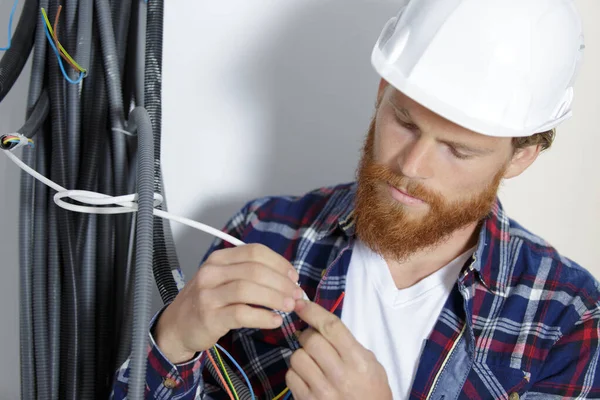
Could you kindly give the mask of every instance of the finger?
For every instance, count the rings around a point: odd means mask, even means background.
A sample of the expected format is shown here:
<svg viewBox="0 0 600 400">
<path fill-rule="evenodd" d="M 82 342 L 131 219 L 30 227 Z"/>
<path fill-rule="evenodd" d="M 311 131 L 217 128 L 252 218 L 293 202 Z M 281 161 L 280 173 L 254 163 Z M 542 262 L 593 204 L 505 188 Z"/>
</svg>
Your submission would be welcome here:
<svg viewBox="0 0 600 400">
<path fill-rule="evenodd" d="M 279 291 L 253 282 L 241 280 L 237 280 L 226 284 L 212 290 L 211 294 L 216 308 L 222 307 L 234 304 L 250 304 L 280 311 L 289 312 L 293 311 L 295 303 L 293 297 L 285 295 Z"/>
<path fill-rule="evenodd" d="M 344 373 L 344 365 L 342 360 L 339 355 L 330 342 L 329 342 L 318 332 L 312 328 L 308 328 L 300 335 L 299 340 L 302 347 L 315 362 L 316 362 L 320 369 L 325 374 L 329 381 L 336 382 L 340 379 L 340 375 Z"/>
<path fill-rule="evenodd" d="M 262 264 L 258 263 L 241 263 L 243 264 L 225 265 L 204 265 L 198 273 L 198 283 L 201 288 L 215 288 L 230 282 L 241 280 L 250 281 L 279 291 L 288 296 L 295 298 L 301 298 L 302 294 L 302 290 L 288 277 L 284 276 Z"/>
<path fill-rule="evenodd" d="M 306 383 L 302 379 L 293 369 L 289 369 L 285 376 L 285 380 L 288 387 L 292 393 L 295 400 L 305 400 L 314 399 L 310 392 L 310 389 Z"/>
<path fill-rule="evenodd" d="M 298 316 L 321 334 L 335 349 L 340 356 L 344 361 L 355 360 L 359 352 L 364 349 L 339 318 L 314 302 L 302 300 L 296 300 L 296 306 L 294 310 Z"/>
<path fill-rule="evenodd" d="M 255 262 L 263 264 L 269 267 L 287 277 L 289 271 L 296 275 L 294 281 L 296 282 L 298 279 L 297 273 L 291 263 L 282 256 L 269 248 L 261 244 L 248 244 L 239 247 L 223 249 L 213 252 L 208 258 L 206 262 L 211 264 L 226 265 L 250 262 Z"/>
<path fill-rule="evenodd" d="M 316 362 L 305 350 L 301 348 L 293 353 L 290 359 L 290 366 L 295 372 L 309 388 L 311 393 L 317 398 L 331 398 L 331 394 L 333 393 L 333 388 Z"/>
<path fill-rule="evenodd" d="M 222 318 L 223 323 L 226 330 L 230 330 L 243 328 L 260 329 L 274 329 L 280 327 L 283 321 L 282 317 L 268 310 L 257 308 L 242 304 L 236 304 L 222 308 L 219 314 L 219 318 Z"/>
</svg>

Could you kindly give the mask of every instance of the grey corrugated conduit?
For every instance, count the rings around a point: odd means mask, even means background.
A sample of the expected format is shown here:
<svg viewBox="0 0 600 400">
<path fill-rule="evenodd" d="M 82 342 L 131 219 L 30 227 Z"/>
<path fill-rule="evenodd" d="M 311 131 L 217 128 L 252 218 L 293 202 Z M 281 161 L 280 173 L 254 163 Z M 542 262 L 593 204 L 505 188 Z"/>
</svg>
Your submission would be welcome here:
<svg viewBox="0 0 600 400">
<path fill-rule="evenodd" d="M 50 341 L 50 389 L 48 398 L 55 400 L 60 399 L 60 355 L 62 354 L 61 343 L 61 327 L 65 322 L 63 318 L 61 309 L 62 303 L 61 295 L 62 291 L 61 266 L 60 258 L 56 212 L 58 208 L 53 202 L 49 204 L 48 217 L 49 224 L 48 243 L 49 254 L 48 263 L 49 305 L 49 329 L 48 334 Z"/>
<path fill-rule="evenodd" d="M 97 277 L 97 296 L 96 303 L 98 327 L 96 357 L 98 365 L 97 398 L 106 399 L 109 395 L 107 383 L 110 383 L 115 369 L 116 348 L 119 344 L 117 327 L 119 321 L 117 312 L 120 306 L 115 297 L 115 288 L 114 241 L 114 215 L 98 215 L 98 250 L 96 263 Z M 112 191 L 113 183 L 111 153 L 107 147 L 102 154 L 101 173 L 99 177 L 98 188 L 100 193 L 108 193 Z"/>
<path fill-rule="evenodd" d="M 39 97 L 36 103 L 27 119 L 25 123 L 17 132 L 27 137 L 32 138 L 42 127 L 48 116 L 50 109 L 50 104 L 48 95 L 46 91 L 44 90 Z"/>
<path fill-rule="evenodd" d="M 148 331 L 151 314 L 152 275 L 151 270 L 153 255 L 153 229 L 154 187 L 153 183 L 154 171 L 154 142 L 152 128 L 149 115 L 143 107 L 136 107 L 130 115 L 129 121 L 134 123 L 137 129 L 139 150 L 138 175 L 138 206 L 136 228 L 136 257 L 134 279 L 134 304 L 132 346 L 132 354 L 130 364 L 130 374 L 128 392 L 128 398 L 135 400 L 143 399 L 146 379 Z"/>
<path fill-rule="evenodd" d="M 33 304 L 34 332 L 33 339 L 35 354 L 35 365 L 36 385 L 38 397 L 50 392 L 50 344 L 48 338 L 48 277 L 47 270 L 40 267 L 46 263 L 47 253 L 46 243 L 48 238 L 47 210 L 48 204 L 48 189 L 43 183 L 36 181 L 35 186 L 34 215 L 34 241 L 35 245 L 33 255 Z M 48 170 L 47 165 L 45 143 L 45 133 L 41 131 L 36 136 L 36 169 L 41 174 L 46 175 Z"/>
<path fill-rule="evenodd" d="M 22 171 L 20 187 L 19 232 L 20 296 L 19 302 L 20 312 L 20 356 L 21 398 L 25 400 L 35 399 L 36 391 L 36 377 L 34 351 L 35 347 L 32 339 L 34 332 L 32 288 L 33 232 L 33 178 L 28 174 Z M 35 37 L 36 44 L 30 81 L 26 115 L 28 120 L 40 98 L 43 86 L 45 59 L 45 39 L 35 27 L 40 26 L 37 22 L 35 10 L 38 6 L 38 2 L 29 0 L 25 3 L 11 48 L 5 53 L 0 61 L 0 101 L 4 98 L 18 77 L 31 51 Z M 23 161 L 27 164 L 33 166 L 34 156 L 33 152 L 23 151 Z"/>
<path fill-rule="evenodd" d="M 61 266 L 63 271 L 62 276 L 61 354 L 60 363 L 60 399 L 77 400 L 80 376 L 78 363 L 80 346 L 78 290 L 78 270 L 75 247 L 74 215 L 66 210 L 56 209 L 56 216 L 58 227 Z M 52 144 L 51 167 L 51 179 L 63 187 L 68 187 L 70 180 L 68 162 L 68 140 L 66 128 L 66 115 L 64 106 L 65 90 L 65 83 L 55 59 L 48 57 L 48 91 L 51 102 Z M 57 11 L 57 3 L 53 0 L 49 6 L 49 19 L 53 19 Z"/>
<path fill-rule="evenodd" d="M 154 188 L 157 193 L 163 194 L 161 182 L 161 157 L 160 153 L 161 141 L 162 108 L 161 103 L 163 30 L 164 16 L 164 0 L 155 0 L 149 2 L 147 6 L 146 44 L 145 57 L 145 91 L 144 95 L 145 105 L 151 118 L 155 141 L 154 168 Z M 163 223 L 160 219 L 155 219 L 154 230 L 154 253 L 153 272 L 159 292 L 164 303 L 170 303 L 179 293 L 169 265 L 169 259 L 166 247 Z"/>
<path fill-rule="evenodd" d="M 22 71 L 31 49 L 35 43 L 26 120 L 18 132 L 35 140 L 36 148 L 25 148 L 22 154 L 23 161 L 65 188 L 94 191 L 111 195 L 139 192 L 139 212 L 131 215 L 84 215 L 61 209 L 53 201 L 54 191 L 34 182 L 28 174 L 22 175 L 19 230 L 20 250 L 20 269 L 21 390 L 23 399 L 69 399 L 108 398 L 115 369 L 131 353 L 130 398 L 143 398 L 145 376 L 147 330 L 150 318 L 151 280 L 153 273 L 163 302 L 169 302 L 179 293 L 171 270 L 179 265 L 169 222 L 152 217 L 153 192 L 163 195 L 162 209 L 168 209 L 162 179 L 160 150 L 161 134 L 161 95 L 163 15 L 164 0 L 122 0 L 24 0 L 23 10 L 10 47 L 0 61 L 0 101 Z M 49 21 L 55 20 L 59 4 L 64 5 L 56 38 L 86 72 L 81 83 L 71 83 L 79 78 L 80 68 L 60 59 L 52 38 L 47 38 L 40 8 L 46 9 Z M 125 116 L 132 107 L 131 128 L 126 125 Z M 136 127 L 138 137 L 130 135 Z"/>
</svg>

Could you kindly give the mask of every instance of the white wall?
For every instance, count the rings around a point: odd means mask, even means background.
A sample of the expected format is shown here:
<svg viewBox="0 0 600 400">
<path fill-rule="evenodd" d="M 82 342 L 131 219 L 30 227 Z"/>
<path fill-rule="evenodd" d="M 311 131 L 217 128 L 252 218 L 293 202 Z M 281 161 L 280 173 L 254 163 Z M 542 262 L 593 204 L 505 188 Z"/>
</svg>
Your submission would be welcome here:
<svg viewBox="0 0 600 400">
<path fill-rule="evenodd" d="M 252 197 L 270 194 L 299 194 L 316 186 L 353 180 L 360 145 L 372 113 L 378 79 L 370 64 L 370 52 L 383 24 L 398 8 L 402 1 L 348 0 L 329 1 L 307 0 L 290 2 L 255 0 L 249 1 L 206 2 L 172 2 L 166 7 L 165 68 L 165 85 L 163 162 L 170 209 L 174 212 L 220 227 L 233 212 Z M 600 277 L 600 247 L 596 244 L 600 238 L 600 182 L 596 176 L 600 171 L 594 118 L 600 108 L 600 28 L 596 22 L 600 17 L 600 3 L 596 0 L 576 0 L 583 15 L 587 38 L 587 55 L 577 87 L 573 119 L 560 128 L 555 147 L 545 154 L 522 176 L 505 183 L 500 198 L 512 217 L 556 246 L 561 252 L 587 267 Z M 182 265 L 189 279 L 212 238 L 207 235 L 179 225 L 173 225 Z M 318 162 L 306 162 L 310 156 Z"/>
<path fill-rule="evenodd" d="M 197 2 L 174 0 L 167 3 L 164 59 L 163 162 L 170 211 L 219 227 L 250 198 L 271 194 L 300 194 L 315 187 L 353 180 L 362 140 L 372 113 L 378 79 L 369 64 L 370 51 L 382 25 L 398 8 L 399 1 L 373 0 L 305 0 L 287 1 L 265 0 L 231 0 L 224 2 Z M 600 238 L 600 183 L 596 176 L 600 170 L 600 162 L 597 156 L 594 118 L 600 110 L 600 28 L 594 25 L 600 18 L 600 3 L 596 0 L 576 0 L 583 15 L 587 34 L 587 56 L 577 88 L 574 118 L 561 128 L 555 146 L 521 177 L 506 183 L 500 194 L 509 213 L 531 230 L 549 240 L 562 252 L 588 268 L 599 278 Z M 0 155 L 0 183 L 3 211 L 0 215 L 0 247 L 3 257 L 0 293 L 0 398 L 18 397 L 18 304 L 17 214 L 18 172 Z M 181 262 L 188 278 L 195 272 L 197 263 L 212 240 L 208 235 L 174 224 L 174 231 Z M 27 79 L 24 75 L 17 88 L 0 104 L 0 130 L 13 131 L 21 124 L 24 114 Z M 11 1 L 1 0 L 0 8 L 0 44 L 4 36 Z"/>
<path fill-rule="evenodd" d="M 19 303 L 18 236 L 18 205 L 20 172 L 8 158 L 0 153 L 0 204 L 2 208 L 0 215 L 0 272 L 2 276 L 0 282 L 0 398 L 13 399 L 19 398 L 20 389 L 19 372 Z M 8 94 L 0 104 L 0 133 L 6 133 L 13 132 L 24 123 L 27 96 L 29 69 L 29 62 L 24 72 Z M 0 0 L 0 47 L 5 47 L 7 43 L 7 35 L 8 17 L 14 1 Z M 22 3 L 20 0 L 15 18 L 19 16 Z M 0 50 L 0 58 L 4 54 Z M 13 28 L 17 25 L 15 20 Z"/>
</svg>

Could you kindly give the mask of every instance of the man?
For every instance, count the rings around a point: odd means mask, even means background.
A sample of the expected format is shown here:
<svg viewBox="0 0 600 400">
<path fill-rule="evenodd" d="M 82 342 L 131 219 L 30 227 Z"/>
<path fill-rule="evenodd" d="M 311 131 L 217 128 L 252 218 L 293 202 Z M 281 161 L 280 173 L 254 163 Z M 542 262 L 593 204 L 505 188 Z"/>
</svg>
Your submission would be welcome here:
<svg viewBox="0 0 600 400">
<path fill-rule="evenodd" d="M 227 398 L 229 389 L 207 372 L 207 354 L 216 342 L 229 351 L 244 369 L 258 398 L 271 400 L 288 388 L 295 399 L 517 399 L 600 398 L 600 286 L 585 269 L 557 253 L 554 249 L 507 217 L 495 195 L 502 180 L 520 176 L 552 142 L 555 127 L 570 116 L 573 82 L 583 49 L 580 23 L 570 0 L 415 0 L 386 25 L 373 53 L 373 64 L 382 78 L 378 90 L 376 111 L 366 139 L 356 183 L 319 189 L 300 197 L 269 197 L 250 202 L 229 221 L 225 231 L 248 244 L 237 248 L 217 240 L 194 277 L 152 323 L 147 380 L 148 398 Z M 116 378 L 114 398 L 122 398 L 127 391 L 127 362 Z M 303 290 L 311 301 L 302 300 Z"/>
</svg>

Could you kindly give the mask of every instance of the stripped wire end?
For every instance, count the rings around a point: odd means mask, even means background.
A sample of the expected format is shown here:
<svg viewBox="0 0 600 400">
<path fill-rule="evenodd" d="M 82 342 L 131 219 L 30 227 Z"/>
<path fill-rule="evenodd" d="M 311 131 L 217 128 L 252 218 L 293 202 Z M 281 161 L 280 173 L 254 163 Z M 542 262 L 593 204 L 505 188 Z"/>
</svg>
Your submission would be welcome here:
<svg viewBox="0 0 600 400">
<path fill-rule="evenodd" d="M 68 53 L 64 48 L 58 39 L 57 34 L 57 30 L 60 13 L 62 9 L 61 5 L 57 12 L 55 20 L 54 29 L 52 27 L 45 9 L 41 7 L 42 21 L 47 39 L 57 58 L 60 69 L 65 79 L 68 82 L 72 84 L 79 84 L 88 75 L 87 70 L 81 67 Z M 62 58 L 75 70 L 79 72 L 79 77 L 75 80 L 71 79 L 65 70 Z"/>
<path fill-rule="evenodd" d="M 4 135 L 0 136 L 0 149 L 5 150 L 13 150 L 19 147 L 27 146 L 34 147 L 34 141 L 20 134 L 10 134 L 8 135 Z"/>
</svg>

